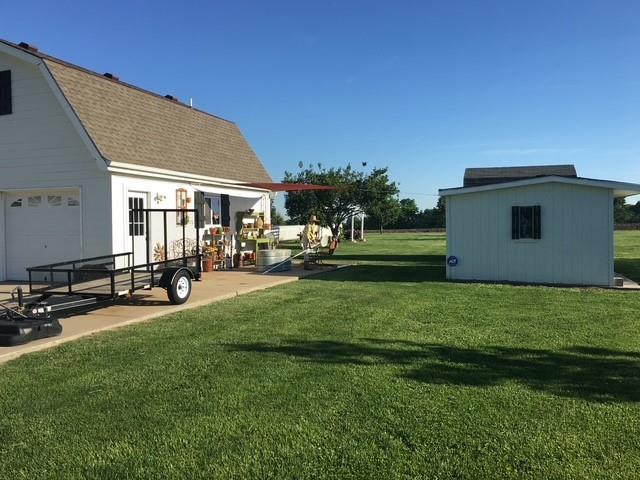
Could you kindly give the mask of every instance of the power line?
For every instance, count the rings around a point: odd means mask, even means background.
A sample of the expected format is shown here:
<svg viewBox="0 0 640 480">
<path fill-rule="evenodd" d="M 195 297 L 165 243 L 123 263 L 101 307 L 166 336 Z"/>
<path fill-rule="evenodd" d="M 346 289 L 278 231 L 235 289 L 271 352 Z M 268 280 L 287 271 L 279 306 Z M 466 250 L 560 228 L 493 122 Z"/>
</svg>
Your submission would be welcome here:
<svg viewBox="0 0 640 480">
<path fill-rule="evenodd" d="M 414 195 L 433 196 L 438 197 L 441 195 L 428 193 L 412 192 L 398 192 L 402 195 Z"/>
</svg>

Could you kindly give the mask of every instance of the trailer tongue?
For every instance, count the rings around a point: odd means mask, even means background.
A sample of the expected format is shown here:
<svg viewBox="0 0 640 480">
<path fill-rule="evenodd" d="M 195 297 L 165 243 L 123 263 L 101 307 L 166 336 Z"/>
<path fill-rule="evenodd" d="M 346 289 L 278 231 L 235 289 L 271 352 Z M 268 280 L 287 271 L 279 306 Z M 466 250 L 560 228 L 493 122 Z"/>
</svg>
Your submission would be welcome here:
<svg viewBox="0 0 640 480">
<path fill-rule="evenodd" d="M 150 261 L 151 244 L 150 227 L 145 230 L 146 262 L 137 263 L 132 252 L 80 259 L 27 268 L 29 276 L 29 295 L 24 296 L 21 286 L 14 290 L 11 300 L 0 304 L 0 346 L 21 345 L 37 339 L 56 336 L 63 332 L 58 317 L 63 315 L 68 316 L 78 311 L 103 307 L 122 297 L 129 297 L 136 291 L 160 287 L 165 289 L 171 304 L 183 304 L 191 297 L 192 281 L 201 279 L 201 267 L 199 211 L 194 209 L 138 209 L 137 213 L 150 224 L 151 215 L 162 215 L 163 249 L 163 258 L 157 261 Z M 186 221 L 178 229 L 177 242 L 181 243 L 181 255 L 168 259 L 168 234 L 167 213 L 194 214 L 195 240 L 193 249 L 187 249 Z"/>
</svg>

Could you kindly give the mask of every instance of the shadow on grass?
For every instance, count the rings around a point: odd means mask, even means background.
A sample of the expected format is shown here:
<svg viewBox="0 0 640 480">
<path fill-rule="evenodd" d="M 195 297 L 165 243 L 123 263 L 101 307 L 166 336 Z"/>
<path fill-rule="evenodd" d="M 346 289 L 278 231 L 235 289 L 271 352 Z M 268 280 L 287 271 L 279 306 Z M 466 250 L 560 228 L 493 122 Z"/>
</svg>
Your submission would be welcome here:
<svg viewBox="0 0 640 480">
<path fill-rule="evenodd" d="M 341 254 L 337 253 L 333 256 L 322 256 L 323 260 L 328 261 L 332 259 L 365 262 L 380 262 L 399 263 L 397 262 L 417 263 L 444 267 L 445 263 L 445 255 L 419 255 L 377 254 Z"/>
<path fill-rule="evenodd" d="M 492 346 L 477 348 L 468 348 L 397 340 L 363 339 L 358 343 L 331 341 L 315 341 L 291 340 L 280 344 L 258 343 L 224 345 L 228 350 L 256 354 L 282 355 L 319 363 L 360 366 L 365 367 L 394 366 L 399 369 L 399 376 L 415 381 L 431 384 L 484 387 L 496 386 L 508 382 L 515 382 L 534 390 L 560 396 L 599 402 L 640 402 L 640 355 L 636 352 L 627 352 L 601 348 L 578 346 L 557 350 L 517 348 Z"/>
<path fill-rule="evenodd" d="M 400 282 L 404 283 L 439 282 L 445 282 L 445 266 L 422 265 L 417 265 L 413 264 L 407 265 L 381 264 L 377 265 L 367 264 L 362 264 L 335 271 L 316 275 L 304 280 L 315 281 L 354 282 Z"/>
<path fill-rule="evenodd" d="M 624 275 L 634 281 L 640 283 L 640 259 L 624 258 L 619 258 L 615 260 L 615 268 L 614 266 L 616 272 Z"/>
</svg>

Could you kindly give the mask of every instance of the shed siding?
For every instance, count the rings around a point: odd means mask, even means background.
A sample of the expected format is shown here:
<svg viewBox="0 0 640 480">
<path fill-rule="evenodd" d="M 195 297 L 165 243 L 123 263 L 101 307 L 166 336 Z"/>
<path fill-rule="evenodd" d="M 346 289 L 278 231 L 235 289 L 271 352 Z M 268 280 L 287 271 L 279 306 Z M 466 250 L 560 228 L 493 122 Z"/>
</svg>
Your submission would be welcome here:
<svg viewBox="0 0 640 480">
<path fill-rule="evenodd" d="M 87 256 L 101 255 L 111 251 L 110 192 L 110 186 L 107 173 L 100 170 L 63 110 L 45 79 L 37 67 L 0 52 L 0 70 L 11 69 L 12 75 L 13 114 L 0 116 L 0 191 L 70 187 L 79 187 L 81 191 L 82 225 L 82 255 Z M 0 236 L 5 239 L 4 222 L 0 222 L 2 230 Z"/>
<path fill-rule="evenodd" d="M 447 197 L 447 255 L 455 255 L 459 261 L 456 267 L 447 267 L 447 278 L 457 280 L 477 280 L 610 286 L 613 280 L 613 262 L 612 249 L 613 241 L 611 191 L 607 189 L 554 183 L 479 192 Z M 511 207 L 515 205 L 541 205 L 542 238 L 538 240 L 511 240 Z"/>
</svg>

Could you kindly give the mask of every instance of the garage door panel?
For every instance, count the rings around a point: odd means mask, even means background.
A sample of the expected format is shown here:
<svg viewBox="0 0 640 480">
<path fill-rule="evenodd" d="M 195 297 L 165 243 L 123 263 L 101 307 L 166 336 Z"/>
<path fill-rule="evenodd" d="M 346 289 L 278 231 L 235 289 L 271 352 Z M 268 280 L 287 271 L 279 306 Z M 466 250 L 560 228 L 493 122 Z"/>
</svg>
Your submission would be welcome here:
<svg viewBox="0 0 640 480">
<path fill-rule="evenodd" d="M 48 190 L 44 191 L 16 192 L 8 194 L 5 209 L 5 226 L 7 279 L 22 280 L 27 278 L 25 267 L 74 259 L 81 257 L 81 211 L 78 191 L 67 191 Z"/>
</svg>

